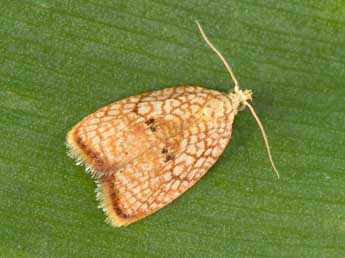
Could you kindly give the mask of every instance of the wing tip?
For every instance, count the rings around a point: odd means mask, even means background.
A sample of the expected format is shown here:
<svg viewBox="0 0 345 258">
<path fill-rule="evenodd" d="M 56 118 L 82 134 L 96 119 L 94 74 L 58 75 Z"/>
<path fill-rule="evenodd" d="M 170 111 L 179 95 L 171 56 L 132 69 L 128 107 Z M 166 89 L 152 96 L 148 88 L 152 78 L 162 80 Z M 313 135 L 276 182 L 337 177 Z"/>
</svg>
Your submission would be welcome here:
<svg viewBox="0 0 345 258">
<path fill-rule="evenodd" d="M 97 199 L 100 203 L 98 207 L 102 209 L 106 216 L 105 222 L 109 224 L 114 227 L 124 227 L 136 221 L 138 219 L 132 218 L 124 218 L 118 215 L 115 211 L 114 204 L 113 206 L 112 200 L 110 197 L 109 187 L 106 183 L 98 181 L 97 180 L 96 197 Z"/>
<path fill-rule="evenodd" d="M 100 171 L 95 170 L 92 166 L 88 156 L 84 153 L 83 149 L 79 145 L 75 134 L 76 130 L 76 126 L 67 133 L 65 144 L 67 148 L 67 155 L 76 161 L 76 164 L 85 167 L 86 172 L 90 174 L 96 181 L 97 186 L 96 191 L 96 197 L 99 202 L 99 206 L 104 212 L 106 216 L 106 223 L 107 223 L 114 227 L 123 227 L 135 221 L 136 219 L 123 218 L 116 213 L 113 206 L 112 201 L 110 197 L 109 186 L 99 180 L 100 176 L 101 177 L 105 175 Z"/>
<path fill-rule="evenodd" d="M 73 159 L 74 159 L 77 165 L 84 166 L 87 173 L 91 175 L 92 178 L 98 178 L 104 175 L 104 173 L 93 168 L 92 164 L 89 159 L 89 158 L 78 143 L 77 139 L 76 138 L 76 127 L 75 125 L 67 134 L 65 144 L 67 148 L 67 155 Z"/>
</svg>

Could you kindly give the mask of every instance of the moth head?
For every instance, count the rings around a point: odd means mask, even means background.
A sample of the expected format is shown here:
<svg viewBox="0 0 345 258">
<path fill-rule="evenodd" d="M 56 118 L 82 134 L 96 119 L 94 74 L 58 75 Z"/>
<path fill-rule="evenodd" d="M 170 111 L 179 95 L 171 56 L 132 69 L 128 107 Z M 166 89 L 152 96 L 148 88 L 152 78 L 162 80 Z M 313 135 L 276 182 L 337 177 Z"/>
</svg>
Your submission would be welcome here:
<svg viewBox="0 0 345 258">
<path fill-rule="evenodd" d="M 252 100 L 252 91 L 250 90 L 237 90 L 235 93 L 237 100 L 238 98 L 239 104 L 239 109 L 240 111 L 244 109 L 246 106 L 246 102 L 250 100 L 251 102 Z"/>
<path fill-rule="evenodd" d="M 231 101 L 233 104 L 233 108 L 235 108 L 237 110 L 241 111 L 246 108 L 246 104 L 247 102 L 252 100 L 252 91 L 250 90 L 242 90 L 238 89 L 229 93 L 229 95 L 228 95 L 231 100 Z"/>
</svg>

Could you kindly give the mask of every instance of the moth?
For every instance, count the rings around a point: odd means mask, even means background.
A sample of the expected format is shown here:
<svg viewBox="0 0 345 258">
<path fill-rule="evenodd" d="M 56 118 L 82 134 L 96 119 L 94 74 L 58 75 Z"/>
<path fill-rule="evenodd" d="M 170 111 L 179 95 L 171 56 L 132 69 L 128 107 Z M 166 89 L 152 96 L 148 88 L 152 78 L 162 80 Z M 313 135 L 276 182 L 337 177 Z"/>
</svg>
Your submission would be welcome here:
<svg viewBox="0 0 345 258">
<path fill-rule="evenodd" d="M 83 164 L 97 182 L 97 197 L 107 217 L 107 221 L 114 227 L 125 226 L 141 219 L 155 212 L 170 203 L 194 185 L 213 165 L 223 152 L 231 137 L 233 121 L 239 110 L 248 107 L 257 122 L 262 134 L 273 169 L 279 178 L 279 175 L 272 158 L 266 135 L 263 127 L 253 108 L 249 103 L 252 98 L 252 92 L 248 90 L 241 90 L 235 76 L 226 60 L 208 39 L 199 23 L 196 22 L 201 34 L 207 44 L 218 56 L 226 67 L 234 83 L 234 88 L 230 93 L 224 93 L 198 86 L 182 86 L 163 89 L 132 96 L 108 105 L 87 116 L 77 124 L 68 132 L 66 144 L 69 150 L 69 155 L 77 160 L 77 164 Z"/>
</svg>

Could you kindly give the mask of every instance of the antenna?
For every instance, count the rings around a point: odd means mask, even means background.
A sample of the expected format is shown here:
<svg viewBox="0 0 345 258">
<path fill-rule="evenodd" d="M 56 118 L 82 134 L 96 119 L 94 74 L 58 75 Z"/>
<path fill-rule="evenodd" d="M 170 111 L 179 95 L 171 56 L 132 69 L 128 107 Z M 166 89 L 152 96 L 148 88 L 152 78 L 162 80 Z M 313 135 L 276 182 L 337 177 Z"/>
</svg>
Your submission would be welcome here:
<svg viewBox="0 0 345 258">
<path fill-rule="evenodd" d="M 268 156 L 271 163 L 273 169 L 279 180 L 280 176 L 279 173 L 275 165 L 271 154 L 269 145 L 265 131 L 262 124 L 255 111 L 253 107 L 246 101 L 244 103 L 250 110 L 258 125 L 261 131 L 265 144 L 267 151 Z"/>
<path fill-rule="evenodd" d="M 227 62 L 223 56 L 214 46 L 209 40 L 207 37 L 198 21 L 195 21 L 199 29 L 202 36 L 207 44 L 218 56 L 226 67 L 231 77 L 234 82 L 234 91 L 235 93 L 240 91 L 238 82 L 230 66 Z M 271 163 L 273 169 L 279 180 L 279 173 L 276 167 L 272 157 L 267 137 L 265 131 L 261 122 L 254 109 L 248 102 L 244 100 L 243 102 L 250 110 L 257 123 L 263 137 L 265 144 L 268 156 Z"/>
<path fill-rule="evenodd" d="M 195 21 L 199 29 L 202 36 L 207 44 L 218 56 L 226 67 L 226 68 L 230 75 L 235 85 L 234 86 L 234 92 L 240 91 L 239 90 L 239 85 L 237 80 L 230 66 L 223 56 L 214 46 L 209 40 L 207 37 L 198 21 Z"/>
</svg>

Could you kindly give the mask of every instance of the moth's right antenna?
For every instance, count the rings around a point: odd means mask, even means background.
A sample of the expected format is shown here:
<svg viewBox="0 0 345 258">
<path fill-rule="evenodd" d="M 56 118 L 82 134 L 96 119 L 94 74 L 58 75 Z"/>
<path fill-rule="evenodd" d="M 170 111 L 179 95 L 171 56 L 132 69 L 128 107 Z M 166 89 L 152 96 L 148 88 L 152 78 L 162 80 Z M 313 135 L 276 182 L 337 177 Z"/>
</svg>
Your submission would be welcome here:
<svg viewBox="0 0 345 258">
<path fill-rule="evenodd" d="M 257 115 L 253 107 L 246 101 L 243 103 L 248 107 L 256 121 L 261 131 L 265 144 L 267 151 L 268 156 L 271 163 L 273 169 L 275 173 L 278 178 L 278 180 L 280 176 L 278 171 L 275 165 L 271 154 L 269 145 L 265 131 L 262 124 L 261 124 L 260 120 Z"/>
<path fill-rule="evenodd" d="M 199 29 L 202 36 L 207 44 L 218 56 L 226 67 L 235 85 L 234 86 L 234 92 L 240 91 L 239 90 L 239 85 L 237 80 L 230 66 L 227 62 L 223 56 L 214 46 L 209 40 L 206 35 L 198 21 L 195 21 Z"/>
</svg>

